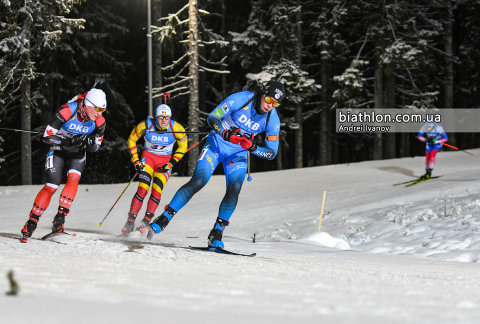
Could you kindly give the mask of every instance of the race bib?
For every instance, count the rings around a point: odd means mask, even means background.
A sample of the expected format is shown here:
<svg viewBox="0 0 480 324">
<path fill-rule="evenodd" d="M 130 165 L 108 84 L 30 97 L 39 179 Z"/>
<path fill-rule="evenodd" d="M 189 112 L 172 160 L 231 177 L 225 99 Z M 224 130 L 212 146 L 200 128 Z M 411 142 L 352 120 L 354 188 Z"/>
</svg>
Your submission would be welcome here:
<svg viewBox="0 0 480 324">
<path fill-rule="evenodd" d="M 50 150 L 47 154 L 46 158 L 46 162 L 45 167 L 47 169 L 53 168 L 53 160 L 54 150 Z"/>
<path fill-rule="evenodd" d="M 203 159 L 205 155 L 208 150 L 207 148 L 204 148 L 202 151 L 198 160 L 202 160 Z"/>
</svg>

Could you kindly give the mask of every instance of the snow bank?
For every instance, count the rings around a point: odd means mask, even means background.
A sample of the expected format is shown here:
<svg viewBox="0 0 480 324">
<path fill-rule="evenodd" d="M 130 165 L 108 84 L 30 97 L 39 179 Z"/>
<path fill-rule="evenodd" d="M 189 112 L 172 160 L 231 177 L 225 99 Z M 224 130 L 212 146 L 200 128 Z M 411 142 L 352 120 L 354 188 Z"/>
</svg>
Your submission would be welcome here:
<svg viewBox="0 0 480 324">
<path fill-rule="evenodd" d="M 350 250 L 350 246 L 345 240 L 332 237 L 331 235 L 325 232 L 318 232 L 316 233 L 311 235 L 304 238 L 304 240 L 309 241 L 311 241 L 319 243 L 325 246 L 341 250 Z"/>
</svg>

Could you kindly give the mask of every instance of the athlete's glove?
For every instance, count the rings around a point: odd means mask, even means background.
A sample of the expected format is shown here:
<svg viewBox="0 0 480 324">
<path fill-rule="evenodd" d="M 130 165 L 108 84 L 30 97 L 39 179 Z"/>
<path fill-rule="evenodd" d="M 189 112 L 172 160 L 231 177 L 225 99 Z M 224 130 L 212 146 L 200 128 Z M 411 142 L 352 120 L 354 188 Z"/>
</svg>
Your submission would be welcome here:
<svg viewBox="0 0 480 324">
<path fill-rule="evenodd" d="M 139 173 L 143 171 L 144 169 L 144 165 L 138 160 L 137 160 L 133 163 L 134 165 L 134 167 L 137 173 Z"/>
<path fill-rule="evenodd" d="M 242 140 L 240 143 L 241 147 L 251 152 L 255 151 L 257 149 L 257 145 L 253 134 L 246 134 L 242 136 Z"/>
<path fill-rule="evenodd" d="M 84 134 L 77 134 L 72 137 L 70 143 L 71 146 L 78 146 L 80 147 L 84 145 L 84 141 L 86 141 L 87 136 Z"/>
<path fill-rule="evenodd" d="M 91 135 L 86 136 L 86 140 L 84 142 L 86 150 L 87 149 L 89 149 L 93 147 L 95 143 L 95 138 L 93 134 L 89 134 Z"/>
<path fill-rule="evenodd" d="M 432 139 L 431 141 L 433 144 L 437 144 L 441 142 L 436 139 Z"/>
<path fill-rule="evenodd" d="M 236 127 L 231 127 L 231 129 L 229 130 L 225 130 L 222 132 L 222 136 L 224 140 L 230 142 L 234 144 L 239 144 L 242 140 L 242 135 L 238 134 L 240 132 L 240 128 Z"/>
<path fill-rule="evenodd" d="M 173 167 L 177 162 L 176 160 L 172 158 L 169 162 L 162 166 L 157 168 L 157 171 L 163 173 L 165 173 L 172 169 Z"/>
<path fill-rule="evenodd" d="M 76 146 L 80 148 L 81 149 L 90 148 L 93 146 L 94 142 L 92 135 L 80 134 L 76 134 L 78 135 L 74 135 L 70 142 L 70 146 Z"/>
</svg>

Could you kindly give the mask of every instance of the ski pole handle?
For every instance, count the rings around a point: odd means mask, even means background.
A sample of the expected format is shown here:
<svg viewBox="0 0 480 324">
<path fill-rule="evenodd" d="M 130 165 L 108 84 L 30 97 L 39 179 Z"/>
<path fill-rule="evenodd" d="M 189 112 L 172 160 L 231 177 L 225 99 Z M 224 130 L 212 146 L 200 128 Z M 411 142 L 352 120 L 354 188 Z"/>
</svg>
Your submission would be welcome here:
<svg viewBox="0 0 480 324">
<path fill-rule="evenodd" d="M 286 72 L 291 71 L 294 69 L 294 66 L 290 65 L 292 64 L 287 64 L 286 68 L 285 69 L 276 80 L 276 81 L 280 81 L 280 80 L 284 75 Z"/>
</svg>

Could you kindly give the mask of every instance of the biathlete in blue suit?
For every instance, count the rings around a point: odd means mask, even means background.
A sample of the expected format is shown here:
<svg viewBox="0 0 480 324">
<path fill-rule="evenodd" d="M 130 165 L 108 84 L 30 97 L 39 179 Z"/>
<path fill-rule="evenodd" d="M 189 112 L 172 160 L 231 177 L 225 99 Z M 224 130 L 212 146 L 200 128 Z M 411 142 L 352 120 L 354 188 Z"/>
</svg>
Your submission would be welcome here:
<svg viewBox="0 0 480 324">
<path fill-rule="evenodd" d="M 431 122 L 427 122 L 421 129 L 418 135 L 418 139 L 426 143 L 426 159 L 425 163 L 426 173 L 420 179 L 430 179 L 433 169 L 435 165 L 436 155 L 440 150 L 443 144 L 449 140 L 446 133 L 441 125 Z"/>
<path fill-rule="evenodd" d="M 261 158 L 270 160 L 274 159 L 277 153 L 279 143 L 280 121 L 275 108 L 279 106 L 285 95 L 285 89 L 282 83 L 275 81 L 269 81 L 264 88 L 263 92 L 255 94 L 247 91 L 236 93 L 227 98 L 211 112 L 207 119 L 208 124 L 213 128 L 200 155 L 193 175 L 189 182 L 179 189 L 169 204 L 165 207 L 165 211 L 150 224 L 147 237 L 151 239 L 154 233 L 158 233 L 164 230 L 174 215 L 184 207 L 193 196 L 207 184 L 218 164 L 223 163 L 226 179 L 226 193 L 220 205 L 219 212 L 216 222 L 208 237 L 208 246 L 214 248 L 223 248 L 222 235 L 236 207 L 240 191 L 246 175 L 247 167 L 247 151 Z M 254 140 L 255 134 L 266 131 L 265 147 L 258 146 Z"/>
</svg>

